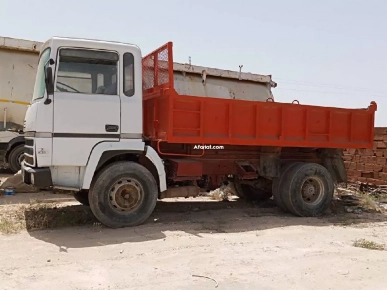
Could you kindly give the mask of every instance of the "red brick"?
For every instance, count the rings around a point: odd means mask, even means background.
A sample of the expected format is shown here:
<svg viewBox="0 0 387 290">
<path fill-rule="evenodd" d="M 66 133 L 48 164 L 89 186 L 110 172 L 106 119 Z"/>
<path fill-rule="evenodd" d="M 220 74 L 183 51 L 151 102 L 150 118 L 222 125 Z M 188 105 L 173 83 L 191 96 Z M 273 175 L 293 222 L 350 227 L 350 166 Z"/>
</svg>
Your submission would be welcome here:
<svg viewBox="0 0 387 290">
<path fill-rule="evenodd" d="M 353 158 L 353 156 L 351 155 L 344 155 L 343 157 L 344 161 L 351 161 Z"/>
<path fill-rule="evenodd" d="M 365 155 L 368 156 L 373 156 L 374 154 L 374 150 L 372 149 L 366 149 L 365 151 Z"/>
<path fill-rule="evenodd" d="M 359 149 L 358 152 L 359 155 L 362 156 L 373 156 L 373 149 Z M 375 142 L 375 146 L 376 148 L 376 144 Z"/>
<path fill-rule="evenodd" d="M 367 183 L 375 185 L 376 182 L 378 182 L 378 180 L 373 178 L 367 178 Z"/>
<path fill-rule="evenodd" d="M 375 185 L 379 185 L 377 186 L 383 185 L 387 185 L 387 181 L 381 180 L 377 180 L 375 183 Z"/>
<path fill-rule="evenodd" d="M 357 169 L 357 163 L 353 162 L 352 161 L 347 169 Z"/>
<path fill-rule="evenodd" d="M 383 166 L 378 164 L 374 164 L 374 171 L 378 172 L 383 170 Z"/>
<path fill-rule="evenodd" d="M 386 150 L 375 150 L 375 155 L 378 157 L 383 157 L 384 155 L 384 151 Z"/>
<path fill-rule="evenodd" d="M 370 172 L 368 171 L 373 171 L 374 165 L 375 164 L 365 164 L 364 169 L 365 171 Z"/>
<path fill-rule="evenodd" d="M 363 177 L 359 177 L 358 176 L 357 181 L 363 183 L 367 183 L 367 179 Z"/>
<path fill-rule="evenodd" d="M 353 176 L 356 177 L 361 177 L 361 172 L 363 171 L 358 170 L 354 170 L 353 172 Z"/>
<path fill-rule="evenodd" d="M 383 172 L 387 173 L 387 167 L 383 167 Z"/>
<path fill-rule="evenodd" d="M 384 135 L 383 137 L 383 141 L 387 142 L 387 135 Z"/>
<path fill-rule="evenodd" d="M 387 137 L 387 136 L 385 136 L 381 134 L 375 134 L 374 139 L 374 141 L 384 141 L 384 137 Z"/>
<path fill-rule="evenodd" d="M 375 127 L 374 130 L 374 134 L 377 135 L 386 135 L 387 133 L 387 128 L 385 127 Z"/>
<path fill-rule="evenodd" d="M 378 141 L 377 143 L 376 141 L 376 145 L 377 149 L 386 149 L 387 147 L 385 143 L 383 142 Z"/>
<path fill-rule="evenodd" d="M 359 163 L 363 163 L 363 164 L 367 163 L 368 159 L 368 157 L 364 156 L 360 156 Z"/>
<path fill-rule="evenodd" d="M 375 179 L 379 179 L 379 172 L 375 171 L 374 172 L 373 174 Z"/>
<path fill-rule="evenodd" d="M 356 151 L 356 149 L 354 149 L 350 148 L 352 149 L 347 149 L 347 153 L 350 155 L 354 155 Z"/>
<path fill-rule="evenodd" d="M 357 182 L 357 181 L 356 177 L 347 177 L 347 181 L 349 182 L 353 182 L 353 183 Z"/>
<path fill-rule="evenodd" d="M 379 174 L 379 178 L 382 180 L 387 181 L 387 173 L 386 172 L 382 172 L 380 173 Z"/>
<path fill-rule="evenodd" d="M 370 158 L 369 156 L 366 163 L 373 164 L 377 163 L 377 157 L 375 156 L 371 156 Z"/>
<path fill-rule="evenodd" d="M 368 178 L 374 178 L 374 172 L 370 171 L 366 171 L 361 173 L 361 177 Z"/>
<path fill-rule="evenodd" d="M 377 159 L 376 163 L 380 165 L 386 165 L 386 158 L 384 157 L 377 157 Z"/>
<path fill-rule="evenodd" d="M 361 171 L 364 170 L 365 170 L 365 165 L 360 163 L 357 163 L 356 169 Z"/>
</svg>

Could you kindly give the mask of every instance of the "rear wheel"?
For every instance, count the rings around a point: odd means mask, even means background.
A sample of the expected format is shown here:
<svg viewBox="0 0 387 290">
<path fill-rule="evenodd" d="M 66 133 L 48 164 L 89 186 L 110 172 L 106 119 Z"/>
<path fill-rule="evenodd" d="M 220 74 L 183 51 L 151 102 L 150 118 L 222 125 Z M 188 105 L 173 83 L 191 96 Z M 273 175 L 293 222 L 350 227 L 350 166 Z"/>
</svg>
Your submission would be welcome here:
<svg viewBox="0 0 387 290">
<path fill-rule="evenodd" d="M 19 145 L 14 148 L 11 151 L 8 158 L 9 167 L 13 173 L 17 173 L 21 168 L 21 164 L 24 159 L 24 145 Z"/>
<path fill-rule="evenodd" d="M 109 165 L 98 174 L 90 189 L 89 194 L 90 206 L 93 213 L 100 222 L 109 227 L 115 228 L 140 225 L 151 215 L 155 207 L 158 195 L 158 189 L 157 184 L 152 174 L 143 166 L 133 162 L 116 162 Z"/>
<path fill-rule="evenodd" d="M 309 217 L 319 215 L 329 208 L 333 197 L 334 189 L 334 183 L 330 174 L 326 168 L 318 164 L 312 163 L 298 163 L 290 168 L 288 172 L 285 175 L 279 187 L 280 195 L 283 202 L 287 209 L 295 215 Z"/>
<path fill-rule="evenodd" d="M 90 206 L 88 195 L 88 191 L 86 190 L 82 190 L 74 193 L 74 198 L 83 205 L 88 206 Z"/>
<path fill-rule="evenodd" d="M 285 190 L 279 185 L 283 182 L 284 178 L 287 174 L 291 168 L 292 168 L 298 164 L 297 162 L 294 163 L 290 163 L 286 164 L 282 167 L 280 171 L 280 175 L 278 178 L 274 178 L 272 188 L 273 199 L 277 206 L 285 212 L 289 211 L 286 206 L 283 200 L 282 199 L 280 189 L 281 187 L 281 190 Z"/>
</svg>

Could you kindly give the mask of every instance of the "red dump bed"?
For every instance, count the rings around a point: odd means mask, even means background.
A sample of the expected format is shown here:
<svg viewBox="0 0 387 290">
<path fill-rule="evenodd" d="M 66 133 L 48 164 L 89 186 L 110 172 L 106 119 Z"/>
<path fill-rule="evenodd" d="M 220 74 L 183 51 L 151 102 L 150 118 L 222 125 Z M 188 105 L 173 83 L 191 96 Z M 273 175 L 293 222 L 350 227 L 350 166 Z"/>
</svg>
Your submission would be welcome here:
<svg viewBox="0 0 387 290">
<path fill-rule="evenodd" d="M 167 44 L 143 58 L 143 102 L 144 134 L 146 138 L 154 141 L 159 140 L 170 143 L 215 144 L 224 145 L 253 145 L 291 147 L 348 148 L 373 148 L 374 118 L 377 105 L 373 101 L 367 109 L 349 109 L 303 105 L 296 102 L 290 103 L 281 103 L 270 100 L 263 102 L 179 95 L 174 88 L 172 42 Z"/>
</svg>

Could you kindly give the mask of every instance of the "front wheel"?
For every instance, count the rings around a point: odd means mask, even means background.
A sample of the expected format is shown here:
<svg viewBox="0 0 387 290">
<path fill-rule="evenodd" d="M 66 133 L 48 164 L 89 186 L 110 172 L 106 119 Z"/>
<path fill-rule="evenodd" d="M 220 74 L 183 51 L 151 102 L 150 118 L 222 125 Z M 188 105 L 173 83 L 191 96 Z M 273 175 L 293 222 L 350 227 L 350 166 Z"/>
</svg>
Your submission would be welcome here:
<svg viewBox="0 0 387 290">
<path fill-rule="evenodd" d="M 90 207 L 93 213 L 100 222 L 109 227 L 114 228 L 136 226 L 143 223 L 151 214 L 155 207 L 158 195 L 158 189 L 157 184 L 152 174 L 143 166 L 133 162 L 124 161 L 111 164 L 106 167 L 98 174 L 89 191 L 89 197 Z"/>
</svg>

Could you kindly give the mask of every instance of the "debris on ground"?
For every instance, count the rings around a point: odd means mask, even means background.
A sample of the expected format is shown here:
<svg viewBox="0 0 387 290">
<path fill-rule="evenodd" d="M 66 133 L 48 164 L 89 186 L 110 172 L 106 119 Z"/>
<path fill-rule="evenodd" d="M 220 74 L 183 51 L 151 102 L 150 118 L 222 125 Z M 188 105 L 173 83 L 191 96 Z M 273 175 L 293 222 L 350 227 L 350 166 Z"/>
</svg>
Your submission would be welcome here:
<svg viewBox="0 0 387 290">
<path fill-rule="evenodd" d="M 9 177 L 1 184 L 0 189 L 4 190 L 8 188 L 12 188 L 15 189 L 15 192 L 20 193 L 36 193 L 40 191 L 39 189 L 33 186 L 28 185 L 23 182 L 23 179 L 21 171 L 19 171 L 14 175 Z"/>
<path fill-rule="evenodd" d="M 342 185 L 338 186 L 336 190 L 337 199 L 344 207 L 344 212 L 351 213 L 360 214 L 363 212 L 381 212 L 387 210 L 387 187 L 383 186 L 367 185 L 363 184 L 351 183 L 352 184 Z"/>
<path fill-rule="evenodd" d="M 231 184 L 227 184 L 226 186 L 225 184 L 221 186 L 221 187 L 209 192 L 207 195 L 208 196 L 215 200 L 224 201 L 229 201 L 229 198 L 236 195 L 233 187 Z"/>
<path fill-rule="evenodd" d="M 352 194 L 347 194 L 343 195 L 340 195 L 339 198 L 340 198 L 343 205 L 346 206 L 359 206 L 361 202 L 361 198 Z"/>
<path fill-rule="evenodd" d="M 357 214 L 361 214 L 362 213 L 362 209 L 360 208 L 358 208 L 354 210 L 354 213 Z"/>
</svg>

